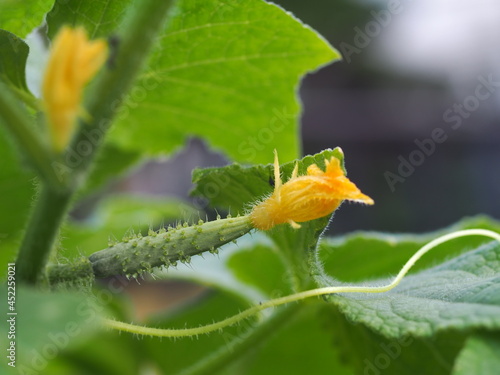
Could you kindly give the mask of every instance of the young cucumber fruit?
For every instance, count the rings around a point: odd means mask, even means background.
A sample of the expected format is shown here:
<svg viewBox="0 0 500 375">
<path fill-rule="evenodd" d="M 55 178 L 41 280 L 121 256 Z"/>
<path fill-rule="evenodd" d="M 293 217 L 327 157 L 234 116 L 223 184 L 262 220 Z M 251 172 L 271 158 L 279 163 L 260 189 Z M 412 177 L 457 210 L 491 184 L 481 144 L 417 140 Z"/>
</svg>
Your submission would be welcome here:
<svg viewBox="0 0 500 375">
<path fill-rule="evenodd" d="M 175 228 L 162 229 L 158 232 L 150 231 L 148 235 L 143 237 L 140 235 L 124 238 L 122 242 L 112 244 L 107 248 L 92 254 L 89 258 L 96 278 L 102 278 L 117 275 L 137 276 L 142 273 L 151 271 L 154 267 L 169 266 L 175 265 L 178 261 L 188 263 L 192 256 L 208 251 L 216 252 L 217 248 L 246 234 L 253 228 L 252 223 L 247 215 L 233 218 L 219 219 L 205 223 L 201 220 L 196 224 L 189 227 L 186 223 Z"/>
</svg>

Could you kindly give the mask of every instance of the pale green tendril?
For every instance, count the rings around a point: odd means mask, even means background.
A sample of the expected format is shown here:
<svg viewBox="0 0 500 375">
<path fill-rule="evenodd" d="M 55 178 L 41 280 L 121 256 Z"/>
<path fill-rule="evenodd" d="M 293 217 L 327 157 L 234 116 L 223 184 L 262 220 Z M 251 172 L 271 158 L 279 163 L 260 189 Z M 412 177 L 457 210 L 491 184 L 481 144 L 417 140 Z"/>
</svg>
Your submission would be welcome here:
<svg viewBox="0 0 500 375">
<path fill-rule="evenodd" d="M 235 324 L 244 319 L 256 314 L 265 309 L 282 305 L 312 297 L 338 293 L 380 293 L 388 291 L 397 286 L 412 267 L 422 256 L 435 247 L 445 242 L 461 237 L 476 235 L 490 237 L 500 242 L 500 234 L 494 232 L 489 230 L 479 229 L 468 229 L 459 231 L 444 235 L 430 242 L 417 251 L 407 262 L 390 284 L 383 286 L 346 286 L 326 287 L 309 290 L 278 298 L 263 302 L 226 319 L 215 323 L 193 328 L 177 329 L 159 329 L 130 324 L 109 319 L 104 319 L 104 324 L 108 327 L 118 330 L 143 335 L 147 335 L 161 337 L 176 337 L 196 336 L 202 334 L 207 334 Z"/>
</svg>

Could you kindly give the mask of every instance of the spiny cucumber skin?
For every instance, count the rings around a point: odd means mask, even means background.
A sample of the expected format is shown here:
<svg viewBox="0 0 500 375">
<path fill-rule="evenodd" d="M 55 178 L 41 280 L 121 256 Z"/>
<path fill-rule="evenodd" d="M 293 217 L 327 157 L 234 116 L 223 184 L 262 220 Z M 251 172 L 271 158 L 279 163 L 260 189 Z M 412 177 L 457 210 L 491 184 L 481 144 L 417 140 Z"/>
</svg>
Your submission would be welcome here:
<svg viewBox="0 0 500 375">
<path fill-rule="evenodd" d="M 101 278 L 119 275 L 136 276 L 145 272 L 149 272 L 156 267 L 175 265 L 178 261 L 188 263 L 192 256 L 208 251 L 214 252 L 217 248 L 242 236 L 254 228 L 248 216 L 243 216 L 232 218 L 220 219 L 205 223 L 201 221 L 193 226 L 179 225 L 175 228 L 170 228 L 166 231 L 163 229 L 157 232 L 150 231 L 148 237 L 136 236 L 132 238 L 125 238 L 124 241 L 113 244 L 106 249 L 96 252 L 89 257 L 96 278 Z"/>
</svg>

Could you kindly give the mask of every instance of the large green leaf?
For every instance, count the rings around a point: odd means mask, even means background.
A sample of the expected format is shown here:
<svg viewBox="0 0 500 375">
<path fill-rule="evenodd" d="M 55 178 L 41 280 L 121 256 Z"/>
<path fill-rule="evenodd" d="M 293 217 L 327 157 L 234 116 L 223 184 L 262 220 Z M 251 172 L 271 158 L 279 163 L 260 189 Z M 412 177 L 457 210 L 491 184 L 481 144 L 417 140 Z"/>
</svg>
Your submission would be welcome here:
<svg viewBox="0 0 500 375">
<path fill-rule="evenodd" d="M 174 340 L 164 340 L 160 341 L 156 338 L 144 338 L 142 345 L 144 349 L 145 358 L 150 358 L 153 362 L 159 373 L 174 374 L 192 365 L 201 359 L 219 350 L 224 350 L 233 339 L 238 337 L 255 324 L 255 320 L 250 319 L 245 325 L 232 327 L 216 334 L 199 336 L 196 340 L 189 338 Z M 195 304 L 185 305 L 163 316 L 159 315 L 150 319 L 148 325 L 158 327 L 171 328 L 175 327 L 180 328 L 197 326 L 211 323 L 215 320 L 219 320 L 236 313 L 249 305 L 233 294 L 218 291 L 210 292 Z"/>
<path fill-rule="evenodd" d="M 44 14 L 49 10 L 54 2 L 54 0 L 0 0 L 0 28 L 7 30 L 23 38 L 27 36 L 32 30 L 42 24 Z"/>
<path fill-rule="evenodd" d="M 123 19 L 132 0 L 88 0 L 84 1 L 76 0 L 56 0 L 53 7 L 47 15 L 48 33 L 49 38 L 53 38 L 62 25 L 83 26 L 87 31 L 90 38 L 106 37 L 115 32 L 119 28 L 121 20 Z"/>
<path fill-rule="evenodd" d="M 220 1 L 188 1 L 180 0 L 168 24 L 167 30 L 147 71 L 120 110 L 122 121 L 114 129 L 112 139 L 119 140 L 118 144 L 124 148 L 127 158 L 100 158 L 100 181 L 106 181 L 116 169 L 121 172 L 134 163 L 142 152 L 166 153 L 180 146 L 186 137 L 195 134 L 206 137 L 211 142 L 239 160 L 257 161 L 254 154 L 263 160 L 261 142 L 268 151 L 275 147 L 282 149 L 283 159 L 297 156 L 296 125 L 299 110 L 294 92 L 301 74 L 339 57 L 321 38 L 277 7 L 258 0 L 227 3 Z M 50 38 L 62 24 L 84 25 L 93 37 L 108 36 L 120 27 L 120 22 L 127 11 L 134 11 L 130 0 L 110 1 L 72 1 L 57 1 L 47 16 Z M 270 22 L 277 27 L 280 35 L 273 35 L 272 42 L 266 32 Z M 233 43 L 235 39 L 225 40 L 234 32 L 246 36 Z M 236 146 L 232 128 L 242 135 Z M 220 64 L 215 71 L 205 69 L 212 63 Z M 108 165 L 111 159 L 120 161 L 120 166 Z M 232 125 L 227 127 L 213 126 L 214 122 Z M 204 77 L 203 83 L 195 81 L 199 74 Z M 257 146 L 249 136 L 256 135 Z M 268 90 L 269 82 L 273 82 L 273 90 Z M 208 108 L 205 103 L 208 96 L 211 102 Z M 120 150 L 120 148 L 107 145 L 109 149 Z M 268 98 L 262 96 L 263 91 L 267 92 Z M 237 49 L 226 49 L 234 45 Z"/>
<path fill-rule="evenodd" d="M 351 363 L 356 374 L 377 374 L 398 375 L 402 373 L 421 374 L 450 374 L 456 358 L 471 331 L 484 327 L 498 331 L 499 302 L 498 298 L 499 248 L 495 243 L 480 245 L 491 240 L 481 237 L 463 237 L 441 245 L 417 263 L 418 269 L 442 262 L 446 259 L 455 258 L 438 266 L 405 278 L 400 285 L 390 292 L 379 294 L 355 294 L 333 295 L 326 299 L 333 303 L 328 313 L 330 324 L 329 330 L 334 334 L 342 357 Z M 402 266 L 421 246 L 440 235 L 457 230 L 469 228 L 482 228 L 498 230 L 498 223 L 484 216 L 464 220 L 449 228 L 425 235 L 399 235 L 369 232 L 360 232 L 337 238 L 326 238 L 320 246 L 320 260 L 325 272 L 351 284 L 356 281 L 395 274 Z M 318 278 L 322 286 L 342 284 L 335 279 L 325 275 Z M 365 281 L 363 285 L 380 285 L 391 280 L 379 280 Z M 466 252 L 472 248 L 478 250 Z"/>
<path fill-rule="evenodd" d="M 401 234 L 359 231 L 338 237 L 327 237 L 320 243 L 319 252 L 319 259 L 326 272 L 338 279 L 344 281 L 360 281 L 369 278 L 384 277 L 389 274 L 395 274 L 412 255 L 421 247 L 433 239 L 445 234 L 464 229 L 481 228 L 500 232 L 500 223 L 485 216 L 478 216 L 465 219 L 451 226 L 432 233 L 420 234 Z M 442 244 L 439 248 L 423 258 L 412 268 L 411 272 L 421 270 L 438 263 L 469 249 L 476 248 L 481 244 L 488 242 L 488 238 L 477 236 L 469 236 Z"/>
<path fill-rule="evenodd" d="M 244 371 L 239 373 L 250 375 L 262 375 L 285 374 L 290 375 L 319 374 L 352 375 L 352 370 L 347 366 L 338 349 L 331 342 L 336 339 L 337 333 L 325 329 L 324 314 L 319 303 L 305 305 L 287 325 L 280 331 L 270 336 L 259 350 L 245 362 Z"/>
<path fill-rule="evenodd" d="M 355 293 L 329 296 L 328 300 L 337 306 L 351 321 L 362 323 L 380 334 L 389 338 L 399 338 L 406 335 L 421 337 L 428 337 L 440 332 L 451 330 L 493 329 L 500 330 L 500 244 L 492 242 L 423 272 L 405 277 L 398 287 L 382 294 Z M 317 280 L 322 286 L 339 284 L 333 279 L 324 275 Z M 390 279 L 370 281 L 370 284 L 377 285 L 388 283 Z"/>
<path fill-rule="evenodd" d="M 244 247 L 239 243 L 240 249 L 232 254 L 228 259 L 226 265 L 227 269 L 232 273 L 236 279 L 248 285 L 254 286 L 269 297 L 274 297 L 292 292 L 286 277 L 286 271 L 285 266 L 278 255 L 276 247 L 258 243 L 257 241 L 252 241 L 253 247 Z"/>
<path fill-rule="evenodd" d="M 102 331 L 83 342 L 69 347 L 61 352 L 57 359 L 49 362 L 47 368 L 39 375 L 93 375 L 97 374 L 116 375 L 136 375 L 140 373 L 141 361 L 141 342 L 137 338 L 130 335 L 121 335 L 117 332 L 111 331 L 106 332 Z"/>
<path fill-rule="evenodd" d="M 3 304 L 2 315 L 7 319 L 15 317 L 16 367 L 19 373 L 30 373 L 29 371 L 40 371 L 44 369 L 48 361 L 59 355 L 61 351 L 72 345 L 85 339 L 92 333 L 91 327 L 95 326 L 95 319 L 103 309 L 96 309 L 92 302 L 78 295 L 64 293 L 46 293 L 21 287 L 18 285 L 16 289 L 16 298 L 15 311 L 17 315 L 7 315 L 7 303 Z M 0 340 L 2 348 L 2 352 L 6 352 L 6 347 L 10 342 L 6 333 L 10 325 L 2 324 L 0 330 Z M 0 296 L 3 301 L 7 301 L 7 287 L 3 284 Z"/>
<path fill-rule="evenodd" d="M 25 75 L 26 60 L 29 52 L 29 48 L 26 43 L 15 35 L 5 30 L 0 30 L 0 78 L 10 85 L 15 89 L 27 91 Z"/>
<path fill-rule="evenodd" d="M 123 335 L 118 332 L 110 330 L 99 330 L 85 340 L 78 340 L 67 347 L 62 348 L 57 358 L 51 361 L 40 375 L 92 375 L 96 374 L 117 375 L 138 375 L 142 362 L 142 342 L 132 335 Z M 100 316 L 102 311 L 115 311 L 119 320 L 128 320 L 131 312 L 129 303 L 121 292 L 127 284 L 124 280 L 110 279 L 108 284 L 114 286 L 109 290 L 95 290 L 95 305 L 88 304 L 85 309 L 81 309 L 80 314 L 91 314 L 95 312 Z M 89 307 L 95 307 L 94 312 Z"/>
<path fill-rule="evenodd" d="M 498 374 L 500 367 L 500 337 L 498 334 L 494 335 L 490 334 L 479 334 L 472 336 L 467 340 L 463 349 L 460 353 L 454 367 L 453 375 L 467 375 L 471 374 L 492 375 Z"/>
<path fill-rule="evenodd" d="M 333 305 L 326 309 L 322 317 L 324 330 L 331 332 L 333 344 L 337 347 L 342 361 L 351 365 L 353 375 L 399 375 L 403 374 L 422 375 L 449 375 L 456 357 L 463 345 L 465 333 L 455 332 L 444 332 L 429 338 L 405 336 L 395 339 L 389 339 L 375 332 L 367 326 L 351 320 L 349 316 L 342 315 Z"/>
<path fill-rule="evenodd" d="M 5 264 L 9 261 L 13 261 L 20 237 L 24 229 L 34 192 L 34 175 L 20 166 L 18 155 L 15 155 L 14 148 L 3 129 L 0 125 L 0 158 L 2 165 L 0 169 L 0 204 L 2 215 L 0 215 L 0 265 L 2 268 L 0 274 L 4 274 L 6 269 Z"/>
<path fill-rule="evenodd" d="M 277 6 L 260 0 L 179 0 L 172 12 L 163 36 L 148 68 L 130 94 L 121 111 L 121 116 L 111 138 L 123 147 L 155 153 L 168 153 L 182 145 L 186 138 L 194 135 L 202 137 L 215 147 L 224 151 L 234 160 L 259 163 L 267 161 L 274 148 L 278 149 L 284 161 L 298 157 L 300 147 L 297 138 L 300 107 L 296 93 L 300 76 L 340 57 L 324 39 Z"/>
</svg>

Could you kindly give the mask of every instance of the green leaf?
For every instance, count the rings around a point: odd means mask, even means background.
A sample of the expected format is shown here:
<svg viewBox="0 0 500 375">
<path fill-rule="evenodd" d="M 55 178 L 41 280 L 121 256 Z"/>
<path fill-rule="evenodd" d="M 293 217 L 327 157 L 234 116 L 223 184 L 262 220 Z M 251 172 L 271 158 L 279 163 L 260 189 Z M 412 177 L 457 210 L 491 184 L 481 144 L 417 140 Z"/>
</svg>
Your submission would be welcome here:
<svg viewBox="0 0 500 375">
<path fill-rule="evenodd" d="M 134 375 L 139 374 L 143 356 L 142 347 L 142 341 L 131 335 L 125 335 L 113 330 L 103 330 L 101 324 L 92 326 L 89 328 L 99 328 L 96 333 L 85 340 L 79 340 L 73 344 L 61 349 L 57 358 L 49 362 L 45 370 L 41 375 L 65 375 L 69 374 L 88 375 L 96 374 L 117 375 Z M 85 305 L 79 309 L 78 313 L 89 320 L 93 317 L 98 318 L 106 312 L 113 312 L 116 318 L 120 320 L 128 320 L 132 311 L 130 301 L 123 292 L 131 282 L 123 279 L 112 278 L 106 281 L 107 288 L 96 288 L 90 298 L 92 303 L 83 299 Z"/>
<path fill-rule="evenodd" d="M 156 338 L 145 337 L 142 343 L 145 356 L 151 359 L 160 373 L 176 374 L 181 370 L 190 366 L 206 356 L 226 347 L 232 340 L 240 336 L 255 324 L 255 320 L 249 320 L 246 324 L 228 328 L 219 334 L 205 335 L 200 336 L 195 340 L 188 338 L 173 340 L 164 340 L 160 341 Z M 160 328 L 183 328 L 208 324 L 214 321 L 223 319 L 247 307 L 246 301 L 242 301 L 236 296 L 227 292 L 217 291 L 208 293 L 195 304 L 181 306 L 167 315 L 154 317 L 149 320 L 148 325 Z"/>
<path fill-rule="evenodd" d="M 31 32 L 35 28 L 42 24 L 44 15 L 51 7 L 54 1 L 52 0 L 0 0 L 0 28 L 11 32 L 23 38 Z"/>
<path fill-rule="evenodd" d="M 146 235 L 150 228 L 156 228 L 165 223 L 189 218 L 193 213 L 192 207 L 175 200 L 167 200 L 163 198 L 120 195 L 116 195 L 105 200 L 91 216 L 87 221 L 78 223 L 73 221 L 67 224 L 63 231 L 61 243 L 61 255 L 67 258 L 91 254 L 107 247 L 109 240 L 121 239 L 127 232 L 132 230 Z"/>
<path fill-rule="evenodd" d="M 319 261 L 327 273 L 342 281 L 360 281 L 367 278 L 384 277 L 389 274 L 396 274 L 408 259 L 421 247 L 433 239 L 450 232 L 466 229 L 480 228 L 500 232 L 500 222 L 485 216 L 479 216 L 464 219 L 449 227 L 431 233 L 421 234 L 401 234 L 359 231 L 338 237 L 325 237 L 319 247 Z M 412 268 L 411 272 L 421 270 L 450 258 L 470 249 L 476 248 L 480 245 L 490 241 L 488 238 L 477 236 L 468 236 L 440 245 L 439 249 L 424 257 Z"/>
<path fill-rule="evenodd" d="M 25 78 L 26 60 L 29 52 L 29 48 L 23 40 L 16 36 L 16 35 L 4 30 L 0 30 L 0 78 L 17 90 L 28 91 Z"/>
<path fill-rule="evenodd" d="M 481 334 L 473 335 L 468 338 L 463 349 L 460 353 L 455 363 L 453 371 L 453 375 L 467 375 L 471 374 L 492 375 L 497 375 L 500 367 L 500 339 L 498 334 L 486 334 Z"/>
<path fill-rule="evenodd" d="M 500 329 L 500 244 L 492 242 L 423 272 L 405 277 L 399 286 L 386 293 L 350 293 L 342 295 L 332 295 L 326 298 L 338 307 L 351 321 L 361 323 L 388 338 L 398 338 L 408 335 L 416 337 L 428 337 L 447 330 Z M 323 276 L 316 279 L 322 286 L 339 284 L 333 278 Z M 369 285 L 383 285 L 389 283 L 390 279 L 372 281 Z"/>
<path fill-rule="evenodd" d="M 56 0 L 53 7 L 47 15 L 48 35 L 52 40 L 59 29 L 63 25 L 78 26 L 82 26 L 87 30 L 88 34 L 91 39 L 102 37 L 107 37 L 115 32 L 118 28 L 127 11 L 127 7 L 132 3 L 132 0 L 88 0 L 84 1 L 76 0 Z"/>
<path fill-rule="evenodd" d="M 56 360 L 50 362 L 44 374 L 49 375 L 66 375 L 70 374 L 87 375 L 97 374 L 116 375 L 136 375 L 140 373 L 140 369 L 141 361 L 144 356 L 141 351 L 142 347 L 142 341 L 138 340 L 135 336 L 121 334 L 115 331 L 102 331 L 77 345 L 72 345 L 62 351 Z"/>
<path fill-rule="evenodd" d="M 123 175 L 139 162 L 141 156 L 139 153 L 119 148 L 109 143 L 105 143 L 101 151 L 97 155 L 95 164 L 93 169 L 92 169 L 83 189 L 80 193 L 82 195 L 86 195 L 102 187 Z"/>
<path fill-rule="evenodd" d="M 292 160 L 298 156 L 300 149 L 297 137 L 300 108 L 296 93 L 300 78 L 306 73 L 339 58 L 339 54 L 312 30 L 277 6 L 260 0 L 231 1 L 219 0 L 179 0 L 172 12 L 165 32 L 147 70 L 132 91 L 121 112 L 122 116 L 111 138 L 118 144 L 129 149 L 145 151 L 153 154 L 168 153 L 179 147 L 187 137 L 195 135 L 204 138 L 214 147 L 224 151 L 234 160 L 257 163 L 268 161 L 274 148 L 278 149 L 283 160 Z"/>
<path fill-rule="evenodd" d="M 248 285 L 254 286 L 267 296 L 272 298 L 292 292 L 286 277 L 286 271 L 285 266 L 277 253 L 277 249 L 267 245 L 256 243 L 253 248 L 245 247 L 240 247 L 239 251 L 235 252 L 228 258 L 226 266 L 233 274 L 236 279 Z"/>
<path fill-rule="evenodd" d="M 69 346 L 85 340 L 94 331 L 90 328 L 95 327 L 95 318 L 101 310 L 95 308 L 92 302 L 76 294 L 58 293 L 46 293 L 18 286 L 16 290 L 15 318 L 17 370 L 18 368 L 19 373 L 39 370 L 45 367 L 48 361 L 59 355 L 61 350 Z M 0 329 L 2 348 L 3 350 L 8 342 L 7 329 L 11 326 L 3 323 Z M 7 288 L 4 284 L 0 293 L 2 300 L 7 302 Z M 7 314 L 7 306 L 4 302 L 3 316 L 9 318 L 13 317 Z"/>
<path fill-rule="evenodd" d="M 440 333 L 430 338 L 425 338 L 405 336 L 395 339 L 389 339 L 375 332 L 367 326 L 351 320 L 349 316 L 342 315 L 332 304 L 329 309 L 326 307 L 322 317 L 324 330 L 330 332 L 333 344 L 337 347 L 339 355 L 343 363 L 352 365 L 352 374 L 361 375 L 393 375 L 410 374 L 433 375 L 449 375 L 456 357 L 463 345 L 465 338 L 465 333 L 452 331 Z"/>
<path fill-rule="evenodd" d="M 23 229 L 24 230 L 34 192 L 33 183 L 34 175 L 23 168 L 19 166 L 19 159 L 15 153 L 13 147 L 7 138 L 7 134 L 2 130 L 3 126 L 0 126 L 0 158 L 2 165 L 0 169 L 0 205 L 3 215 L 0 215 L 0 244 L 2 251 L 0 251 L 0 265 L 2 269 L 0 273 L 4 275 L 6 268 L 6 263 L 14 260 L 15 255 Z"/>
<path fill-rule="evenodd" d="M 435 317 L 435 303 L 445 303 L 446 293 L 467 294 L 467 289 L 462 279 L 454 291 L 447 288 L 455 283 L 453 279 L 441 282 L 432 270 L 424 271 L 421 279 L 426 281 L 417 287 L 407 286 L 404 290 L 397 289 L 412 279 L 406 279 L 390 294 L 375 294 L 367 298 L 368 307 L 358 314 L 351 310 L 346 315 L 339 313 L 335 301 L 330 312 L 331 331 L 337 337 L 336 342 L 342 352 L 342 357 L 350 361 L 358 374 L 371 374 L 398 375 L 402 373 L 435 374 L 450 374 L 455 358 L 462 348 L 471 327 L 456 327 L 452 330 L 438 326 Z M 500 226 L 498 222 L 483 216 L 465 219 L 448 228 L 431 233 L 420 235 L 367 232 L 359 232 L 336 238 L 325 238 L 319 249 L 319 259 L 326 273 L 349 283 L 373 277 L 385 277 L 389 274 L 396 274 L 402 266 L 419 248 L 440 235 L 462 229 L 483 228 L 499 232 Z M 459 238 L 441 245 L 418 261 L 414 269 L 421 270 L 472 249 L 477 248 L 490 240 L 482 237 L 471 236 Z M 423 337 L 412 332 L 388 339 L 385 324 L 380 321 L 398 322 L 395 314 L 389 317 L 385 314 L 392 308 L 403 308 L 402 318 L 409 312 L 417 311 L 419 316 L 414 318 L 422 325 L 426 324 L 437 330 L 429 337 Z M 458 312 L 471 306 L 482 311 L 482 305 L 457 301 L 453 303 L 447 302 L 445 309 L 441 309 L 443 319 L 450 318 L 449 311 Z M 413 291 L 423 289 L 429 284 L 429 295 L 424 298 L 415 298 Z M 402 329 L 415 327 L 415 322 L 400 320 L 398 324 Z M 347 304 L 360 295 L 346 294 L 341 298 Z M 322 285 L 336 285 L 339 281 L 323 278 Z M 364 282 L 369 285 L 380 285 L 381 281 Z M 465 271 L 455 271 L 464 279 Z M 435 288 L 435 302 L 430 294 Z M 465 269 L 469 260 L 474 264 L 470 257 L 464 263 Z M 368 319 L 371 323 L 365 324 Z M 418 308 L 417 303 L 423 307 Z"/>
<path fill-rule="evenodd" d="M 240 373 L 247 375 L 264 375 L 285 374 L 289 375 L 320 374 L 351 375 L 352 371 L 343 361 L 338 350 L 331 342 L 337 334 L 325 329 L 323 307 L 320 303 L 306 304 L 288 325 L 277 333 L 272 334 L 253 356 L 249 356 L 243 367 L 246 371 Z M 281 358 L 286 358 L 286 360 L 277 360 Z"/>
</svg>

